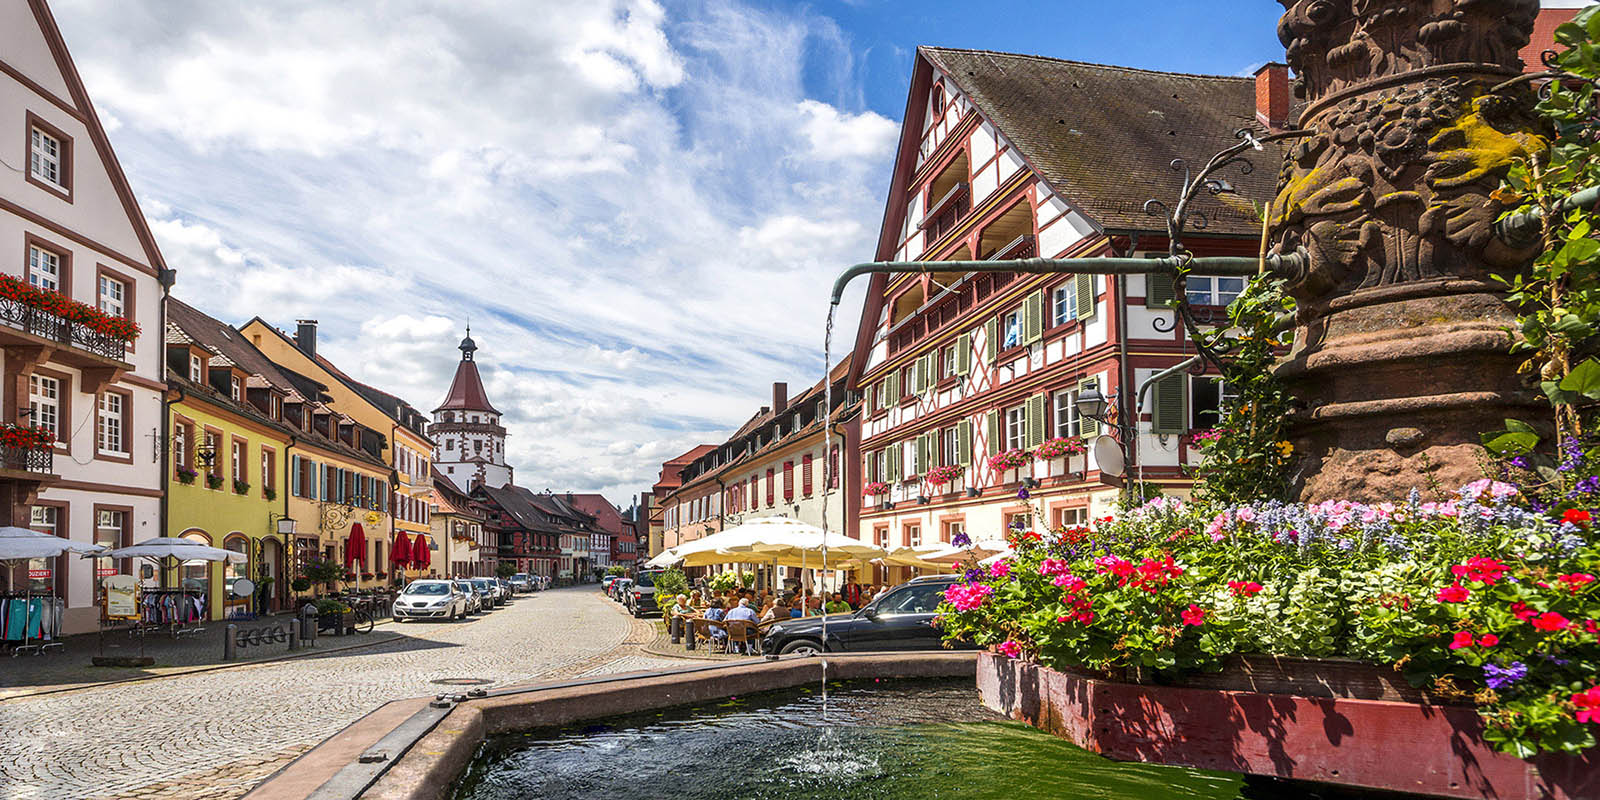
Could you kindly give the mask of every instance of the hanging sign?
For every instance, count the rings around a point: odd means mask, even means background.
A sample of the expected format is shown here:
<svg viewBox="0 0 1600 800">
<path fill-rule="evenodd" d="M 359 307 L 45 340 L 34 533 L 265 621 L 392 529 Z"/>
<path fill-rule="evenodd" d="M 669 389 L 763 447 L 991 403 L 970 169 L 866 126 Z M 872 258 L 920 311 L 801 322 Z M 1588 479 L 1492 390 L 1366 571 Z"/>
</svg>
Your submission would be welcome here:
<svg viewBox="0 0 1600 800">
<path fill-rule="evenodd" d="M 52 570 L 48 569 L 30 569 L 28 572 L 28 579 L 49 579 L 52 575 Z"/>
<path fill-rule="evenodd" d="M 105 615 L 107 619 L 139 619 L 137 603 L 137 579 L 130 575 L 111 575 L 103 583 L 104 591 Z"/>
</svg>

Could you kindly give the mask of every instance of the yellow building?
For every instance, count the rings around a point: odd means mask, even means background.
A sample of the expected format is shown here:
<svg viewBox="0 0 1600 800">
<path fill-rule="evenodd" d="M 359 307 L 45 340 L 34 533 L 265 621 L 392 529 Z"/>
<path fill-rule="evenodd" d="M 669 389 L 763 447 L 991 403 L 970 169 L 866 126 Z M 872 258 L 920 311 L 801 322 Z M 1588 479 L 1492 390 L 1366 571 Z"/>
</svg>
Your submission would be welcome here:
<svg viewBox="0 0 1600 800">
<path fill-rule="evenodd" d="M 294 605 L 293 580 L 313 557 L 343 562 L 353 526 L 362 523 L 366 544 L 352 570 L 368 584 L 381 580 L 389 474 L 378 454 L 379 434 L 340 417 L 327 406 L 325 386 L 279 367 L 248 342 L 241 332 L 175 299 L 169 302 L 166 335 L 171 484 L 167 520 L 168 533 L 247 554 L 245 564 L 188 565 L 182 569 L 181 585 L 205 591 L 208 617 L 219 620 L 231 611 L 287 609 Z M 260 589 L 254 596 L 235 590 L 240 578 L 248 578 Z"/>
<path fill-rule="evenodd" d="M 412 541 L 420 540 L 430 549 L 432 562 L 426 570 L 406 569 L 407 577 L 443 573 L 441 544 L 430 537 L 430 509 L 432 493 L 431 458 L 433 443 L 426 434 L 427 419 L 406 401 L 355 380 L 316 351 L 317 325 L 316 320 L 299 320 L 293 337 L 257 317 L 241 328 L 248 341 L 279 366 L 324 385 L 328 407 L 346 423 L 359 426 L 378 433 L 376 453 L 387 468 L 384 497 L 378 502 L 383 513 L 376 530 L 367 528 L 368 539 L 387 539 L 389 554 L 400 533 Z"/>
</svg>

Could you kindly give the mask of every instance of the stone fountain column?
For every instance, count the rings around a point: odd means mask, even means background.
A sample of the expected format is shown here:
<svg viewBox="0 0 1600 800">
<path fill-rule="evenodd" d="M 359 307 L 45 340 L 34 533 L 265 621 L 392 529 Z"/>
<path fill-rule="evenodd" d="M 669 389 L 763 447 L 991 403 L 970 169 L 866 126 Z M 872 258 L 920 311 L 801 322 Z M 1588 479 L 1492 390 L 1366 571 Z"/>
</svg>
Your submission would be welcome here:
<svg viewBox="0 0 1600 800">
<path fill-rule="evenodd" d="M 1494 94 L 1490 89 L 1523 71 L 1517 51 L 1529 41 L 1539 0 L 1280 0 L 1287 8 L 1278 29 L 1304 105 L 1299 126 L 1314 132 L 1287 152 L 1268 222 L 1272 252 L 1306 251 L 1309 264 L 1289 282 L 1298 315 L 1293 349 L 1277 369 L 1300 403 L 1288 422 L 1296 459 L 1292 479 L 1301 499 L 1399 500 L 1434 481 L 1448 491 L 1482 476 L 1480 433 L 1501 428 L 1506 417 L 1536 422 L 1549 414 L 1510 356 L 1514 317 L 1489 275 L 1526 268 L 1536 250 L 1511 248 L 1493 236 L 1492 225 L 1504 208 L 1490 196 L 1513 161 L 1545 147 L 1526 83 Z"/>
</svg>

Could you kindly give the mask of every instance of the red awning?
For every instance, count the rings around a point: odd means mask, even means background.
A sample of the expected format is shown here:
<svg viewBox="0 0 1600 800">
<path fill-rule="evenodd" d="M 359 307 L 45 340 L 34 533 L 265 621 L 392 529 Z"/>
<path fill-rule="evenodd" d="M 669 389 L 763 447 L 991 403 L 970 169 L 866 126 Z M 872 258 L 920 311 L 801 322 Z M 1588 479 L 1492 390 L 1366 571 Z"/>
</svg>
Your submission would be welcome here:
<svg viewBox="0 0 1600 800">
<path fill-rule="evenodd" d="M 391 563 L 398 567 L 404 567 L 412 560 L 411 545 L 407 536 L 403 531 L 397 533 L 391 554 Z"/>
<path fill-rule="evenodd" d="M 345 557 L 345 570 L 350 570 L 353 564 L 358 561 L 362 564 L 364 568 L 368 566 L 367 544 L 361 524 L 357 523 L 352 525 L 346 544 Z"/>
</svg>

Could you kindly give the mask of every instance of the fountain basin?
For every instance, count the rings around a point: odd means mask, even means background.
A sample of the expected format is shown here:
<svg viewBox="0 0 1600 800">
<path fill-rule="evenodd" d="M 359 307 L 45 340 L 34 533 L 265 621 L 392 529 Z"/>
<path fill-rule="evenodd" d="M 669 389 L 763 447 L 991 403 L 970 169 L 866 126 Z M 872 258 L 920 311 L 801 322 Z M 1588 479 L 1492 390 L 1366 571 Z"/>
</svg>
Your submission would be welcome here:
<svg viewBox="0 0 1600 800">
<path fill-rule="evenodd" d="M 1455 798 L 1493 797 L 1499 800 L 1576 800 L 1600 797 L 1600 753 L 1590 750 L 1582 757 L 1546 755 L 1527 761 L 1492 750 L 1481 738 L 1482 724 L 1473 707 L 1435 704 L 1394 680 L 1394 671 L 1344 662 L 1319 662 L 1269 658 L 1240 663 L 1219 675 L 1197 676 L 1193 685 L 1136 684 L 1065 672 L 985 653 L 978 660 L 978 688 L 987 707 L 1110 758 L 1229 771 L 1275 778 Z"/>
</svg>

